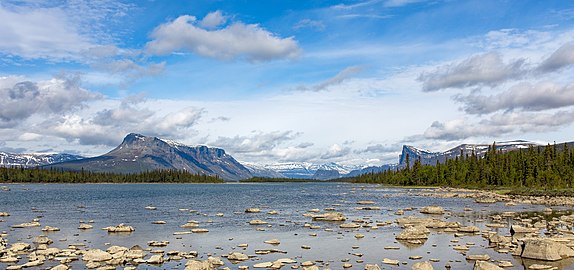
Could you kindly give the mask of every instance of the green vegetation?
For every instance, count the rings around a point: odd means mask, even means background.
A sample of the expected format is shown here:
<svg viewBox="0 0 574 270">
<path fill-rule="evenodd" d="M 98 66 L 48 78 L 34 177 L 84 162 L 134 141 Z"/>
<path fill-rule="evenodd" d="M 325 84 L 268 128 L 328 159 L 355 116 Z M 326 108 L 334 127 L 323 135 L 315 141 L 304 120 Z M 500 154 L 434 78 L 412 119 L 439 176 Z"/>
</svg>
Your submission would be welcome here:
<svg viewBox="0 0 574 270">
<path fill-rule="evenodd" d="M 570 149 L 569 144 L 555 145 L 549 145 L 545 147 L 534 147 L 504 153 L 496 150 L 496 144 L 493 144 L 482 159 L 474 154 L 462 156 L 433 165 L 421 165 L 420 160 L 415 160 L 414 164 L 398 170 L 391 170 L 380 173 L 372 173 L 341 180 L 357 183 L 373 183 L 406 186 L 441 186 L 475 188 L 494 188 L 507 187 L 525 194 L 529 192 L 533 194 L 541 190 L 547 191 L 549 190 L 570 189 L 574 186 L 574 149 Z"/>
<path fill-rule="evenodd" d="M 67 171 L 52 169 L 41 169 L 37 168 L 31 169 L 15 168 L 0 168 L 0 182 L 5 183 L 220 183 L 224 182 L 221 178 L 212 176 L 193 174 L 188 172 L 175 170 L 158 170 L 133 174 L 103 173 L 98 173 L 83 171 Z"/>
<path fill-rule="evenodd" d="M 257 177 L 253 177 L 248 179 L 240 180 L 240 182 L 253 183 L 275 182 L 322 182 L 322 181 L 314 179 L 302 179 L 282 178 L 273 178 Z"/>
</svg>

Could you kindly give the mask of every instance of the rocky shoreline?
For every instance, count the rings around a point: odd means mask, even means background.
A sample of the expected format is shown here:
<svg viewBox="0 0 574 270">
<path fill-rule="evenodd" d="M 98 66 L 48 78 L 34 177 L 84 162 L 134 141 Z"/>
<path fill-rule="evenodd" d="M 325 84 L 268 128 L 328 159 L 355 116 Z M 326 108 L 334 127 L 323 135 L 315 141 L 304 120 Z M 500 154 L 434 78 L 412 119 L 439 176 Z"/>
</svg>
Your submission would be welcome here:
<svg viewBox="0 0 574 270">
<path fill-rule="evenodd" d="M 10 212 L 0 212 L 0 223 L 9 224 L 9 230 L 0 233 L 0 268 L 9 270 L 28 269 L 96 269 L 100 270 L 153 268 L 158 270 L 167 268 L 193 270 L 236 269 L 300 269 L 307 270 L 344 268 L 372 270 L 383 269 L 407 269 L 418 270 L 441 269 L 456 269 L 452 265 L 463 263 L 470 269 L 480 270 L 503 269 L 570 269 L 574 263 L 574 214 L 562 206 L 573 206 L 573 198 L 543 198 L 502 195 L 486 191 L 447 188 L 427 190 L 406 191 L 410 196 L 471 199 L 482 205 L 504 203 L 509 211 L 489 214 L 471 221 L 479 226 L 464 224 L 465 214 L 484 211 L 466 208 L 463 213 L 454 212 L 440 205 L 394 209 L 385 208 L 383 201 L 371 198 L 358 201 L 339 201 L 326 208 L 301 209 L 298 214 L 307 221 L 296 225 L 309 232 L 308 237 L 318 237 L 319 232 L 341 235 L 351 234 L 359 243 L 350 247 L 353 251 L 348 257 L 325 261 L 319 258 L 314 260 L 304 259 L 283 248 L 283 239 L 271 238 L 261 242 L 269 248 L 252 248 L 253 243 L 237 243 L 233 247 L 214 250 L 177 250 L 167 249 L 172 241 L 187 235 L 210 234 L 209 222 L 190 220 L 177 226 L 181 229 L 171 232 L 174 238 L 158 239 L 153 235 L 147 235 L 148 240 L 142 245 L 124 246 L 120 243 L 108 243 L 104 246 L 91 246 L 85 243 L 67 243 L 67 239 L 52 239 L 51 233 L 60 232 L 60 228 L 43 223 L 43 216 L 23 223 L 12 224 Z M 246 216 L 249 220 L 244 224 L 254 232 L 264 232 L 275 227 L 286 225 L 273 218 L 282 215 L 281 211 L 253 206 L 240 212 L 208 214 L 200 215 L 211 219 L 223 218 L 229 215 Z M 124 224 L 111 225 L 90 221 L 78 221 L 75 235 L 100 229 L 111 235 L 129 235 L 138 231 L 138 227 Z M 394 242 L 377 250 L 360 250 L 360 239 L 374 238 L 376 232 L 397 227 L 397 232 L 392 234 Z M 429 244 L 441 252 L 455 252 L 462 255 L 466 262 L 455 259 L 444 261 L 416 250 Z M 512 211 L 514 206 L 540 204 L 550 206 L 540 212 L 526 212 L 520 209 Z M 378 220 L 371 218 L 373 213 L 392 211 L 392 220 Z M 363 260 L 363 255 L 368 252 L 380 252 L 384 255 L 377 261 Z M 399 260 L 391 255 L 394 250 L 408 251 L 408 260 Z M 430 240 L 437 236 L 448 237 L 450 244 L 439 246 Z M 26 229 L 27 238 L 11 239 L 9 234 Z M 148 221 L 160 229 L 168 223 L 164 220 L 157 219 Z M 315 248 L 305 242 L 299 242 L 301 252 Z M 349 211 L 340 209 L 352 209 L 353 213 L 360 213 L 361 218 L 349 217 Z M 157 206 L 141 206 L 145 211 L 156 212 Z M 178 209 L 182 213 L 200 213 L 196 210 Z M 487 245 L 477 244 L 476 237 L 482 238 Z M 350 192 L 359 192 L 362 187 L 353 186 Z M 344 248 L 333 245 L 333 249 Z"/>
</svg>

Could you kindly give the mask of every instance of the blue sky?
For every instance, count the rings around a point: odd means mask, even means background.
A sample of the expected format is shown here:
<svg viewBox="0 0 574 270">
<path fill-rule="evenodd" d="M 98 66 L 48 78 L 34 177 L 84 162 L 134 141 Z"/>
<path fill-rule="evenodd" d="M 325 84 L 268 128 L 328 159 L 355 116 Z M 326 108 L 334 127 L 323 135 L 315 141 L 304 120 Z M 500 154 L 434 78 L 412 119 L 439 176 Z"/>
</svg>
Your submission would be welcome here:
<svg viewBox="0 0 574 270">
<path fill-rule="evenodd" d="M 463 1 L 385 0 L 335 1 L 83 1 L 79 0 L 57 1 L 23 0 L 0 3 L 0 76 L 0 151 L 21 152 L 73 152 L 89 156 L 105 153 L 118 144 L 127 133 L 135 132 L 177 140 L 189 144 L 203 144 L 224 148 L 240 161 L 268 164 L 282 162 L 340 163 L 350 165 L 376 165 L 395 162 L 404 143 L 431 150 L 443 150 L 461 143 L 490 143 L 497 141 L 524 139 L 542 143 L 574 140 L 574 77 L 574 4 L 567 1 Z"/>
</svg>

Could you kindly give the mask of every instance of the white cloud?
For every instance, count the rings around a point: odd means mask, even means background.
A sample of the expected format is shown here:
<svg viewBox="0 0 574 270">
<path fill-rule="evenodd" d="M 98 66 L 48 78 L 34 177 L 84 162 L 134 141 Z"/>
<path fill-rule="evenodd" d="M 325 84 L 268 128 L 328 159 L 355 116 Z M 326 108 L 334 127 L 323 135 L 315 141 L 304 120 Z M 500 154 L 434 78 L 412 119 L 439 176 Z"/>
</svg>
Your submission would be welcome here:
<svg viewBox="0 0 574 270">
<path fill-rule="evenodd" d="M 154 29 L 150 36 L 153 40 L 146 44 L 146 51 L 151 54 L 160 55 L 165 55 L 182 50 L 186 51 L 190 51 L 202 56 L 219 59 L 227 60 L 240 58 L 244 58 L 250 61 L 267 61 L 276 59 L 291 58 L 297 57 L 301 51 L 297 43 L 293 37 L 281 38 L 254 24 L 246 24 L 239 22 L 234 23 L 224 28 L 211 31 L 198 27 L 195 16 L 183 15 L 170 22 L 161 25 Z"/>
<path fill-rule="evenodd" d="M 11 10 L 0 4 L 0 37 L 0 52 L 9 55 L 13 55 L 28 59 L 41 58 L 62 60 L 69 59 L 76 60 L 81 57 L 80 53 L 86 48 L 93 46 L 91 40 L 87 37 L 82 35 L 77 28 L 66 21 L 67 16 L 63 10 L 56 8 L 41 8 L 28 10 L 24 8 L 13 9 Z"/>
<path fill-rule="evenodd" d="M 221 11 L 219 10 L 209 13 L 201 20 L 200 25 L 202 27 L 208 29 L 213 29 L 225 23 L 227 19 L 227 17 L 223 15 Z"/>
<path fill-rule="evenodd" d="M 563 45 L 559 48 L 540 64 L 540 65 L 537 69 L 541 72 L 551 72 L 559 70 L 571 65 L 574 65 L 574 43 L 568 43 Z"/>
<path fill-rule="evenodd" d="M 471 57 L 457 64 L 451 64 L 438 67 L 434 71 L 421 74 L 419 79 L 423 84 L 423 91 L 429 92 L 449 88 L 461 88 L 475 86 L 495 86 L 510 79 L 514 79 L 523 76 L 526 72 L 524 65 L 525 59 L 514 60 L 507 64 L 503 62 L 502 57 L 497 53 L 491 52 L 486 54 L 476 55 Z"/>
<path fill-rule="evenodd" d="M 12 126 L 20 124 L 23 121 L 36 114 L 62 114 L 82 107 L 89 101 L 101 98 L 101 96 L 84 89 L 79 86 L 78 78 L 55 78 L 50 80 L 34 82 L 18 77 L 11 76 L 7 77 L 0 77 L 0 126 Z"/>
<path fill-rule="evenodd" d="M 469 95 L 457 95 L 453 98 L 458 102 L 462 102 L 464 111 L 470 114 L 486 114 L 502 110 L 511 110 L 520 109 L 526 111 L 538 111 L 559 108 L 574 105 L 574 85 L 560 85 L 553 82 L 546 81 L 533 84 L 526 82 L 520 83 L 501 93 L 494 95 L 486 96 L 473 93 Z"/>
<path fill-rule="evenodd" d="M 293 26 L 293 29 L 297 30 L 306 29 L 312 29 L 318 31 L 324 31 L 326 27 L 324 23 L 320 21 L 309 19 L 302 19 Z"/>
<path fill-rule="evenodd" d="M 322 155 L 321 154 L 321 159 L 333 159 L 342 157 L 346 156 L 351 152 L 351 148 L 347 146 L 342 146 L 338 144 L 333 144 L 328 150 L 327 152 Z"/>
</svg>

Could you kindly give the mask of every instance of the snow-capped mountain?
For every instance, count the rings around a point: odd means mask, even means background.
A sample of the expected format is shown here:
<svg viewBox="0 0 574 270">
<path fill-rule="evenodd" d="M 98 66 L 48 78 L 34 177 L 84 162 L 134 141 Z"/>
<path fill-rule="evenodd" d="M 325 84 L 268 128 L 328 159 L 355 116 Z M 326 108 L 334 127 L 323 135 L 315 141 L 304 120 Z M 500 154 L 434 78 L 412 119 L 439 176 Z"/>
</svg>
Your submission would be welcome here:
<svg viewBox="0 0 574 270">
<path fill-rule="evenodd" d="M 341 176 L 345 175 L 358 168 L 355 166 L 346 166 L 335 163 L 317 164 L 306 162 L 292 162 L 288 163 L 279 163 L 263 165 L 256 165 L 248 162 L 246 165 L 254 175 L 258 175 L 264 177 L 271 177 L 269 173 L 274 172 L 286 178 L 307 179 L 318 179 L 325 180 L 337 178 Z M 268 176 L 264 176 L 265 172 Z"/>
<path fill-rule="evenodd" d="M 0 167 L 6 167 L 19 166 L 28 168 L 33 167 L 62 162 L 76 160 L 84 158 L 82 156 L 63 153 L 53 154 L 19 154 L 3 152 L 0 152 Z"/>
<path fill-rule="evenodd" d="M 126 136 L 120 145 L 108 153 L 97 157 L 52 164 L 46 167 L 58 168 L 69 170 L 84 170 L 96 172 L 133 173 L 155 170 L 183 170 L 194 173 L 221 177 L 226 180 L 238 180 L 252 177 L 251 172 L 222 149 L 203 146 L 189 146 L 173 141 L 131 133 Z"/>
<path fill-rule="evenodd" d="M 463 144 L 443 152 L 433 152 L 422 150 L 412 146 L 404 145 L 402 152 L 399 158 L 399 167 L 403 167 L 406 166 L 406 157 L 409 156 L 409 163 L 412 167 L 416 159 L 420 159 L 422 165 L 434 165 L 438 162 L 443 163 L 448 159 L 453 159 L 461 155 L 472 155 L 472 153 L 479 157 L 483 157 L 488 150 L 493 144 Z M 514 140 L 516 141 L 496 142 L 496 150 L 504 152 L 513 151 L 520 149 L 524 149 L 537 145 L 536 143 L 520 140 Z"/>
</svg>

